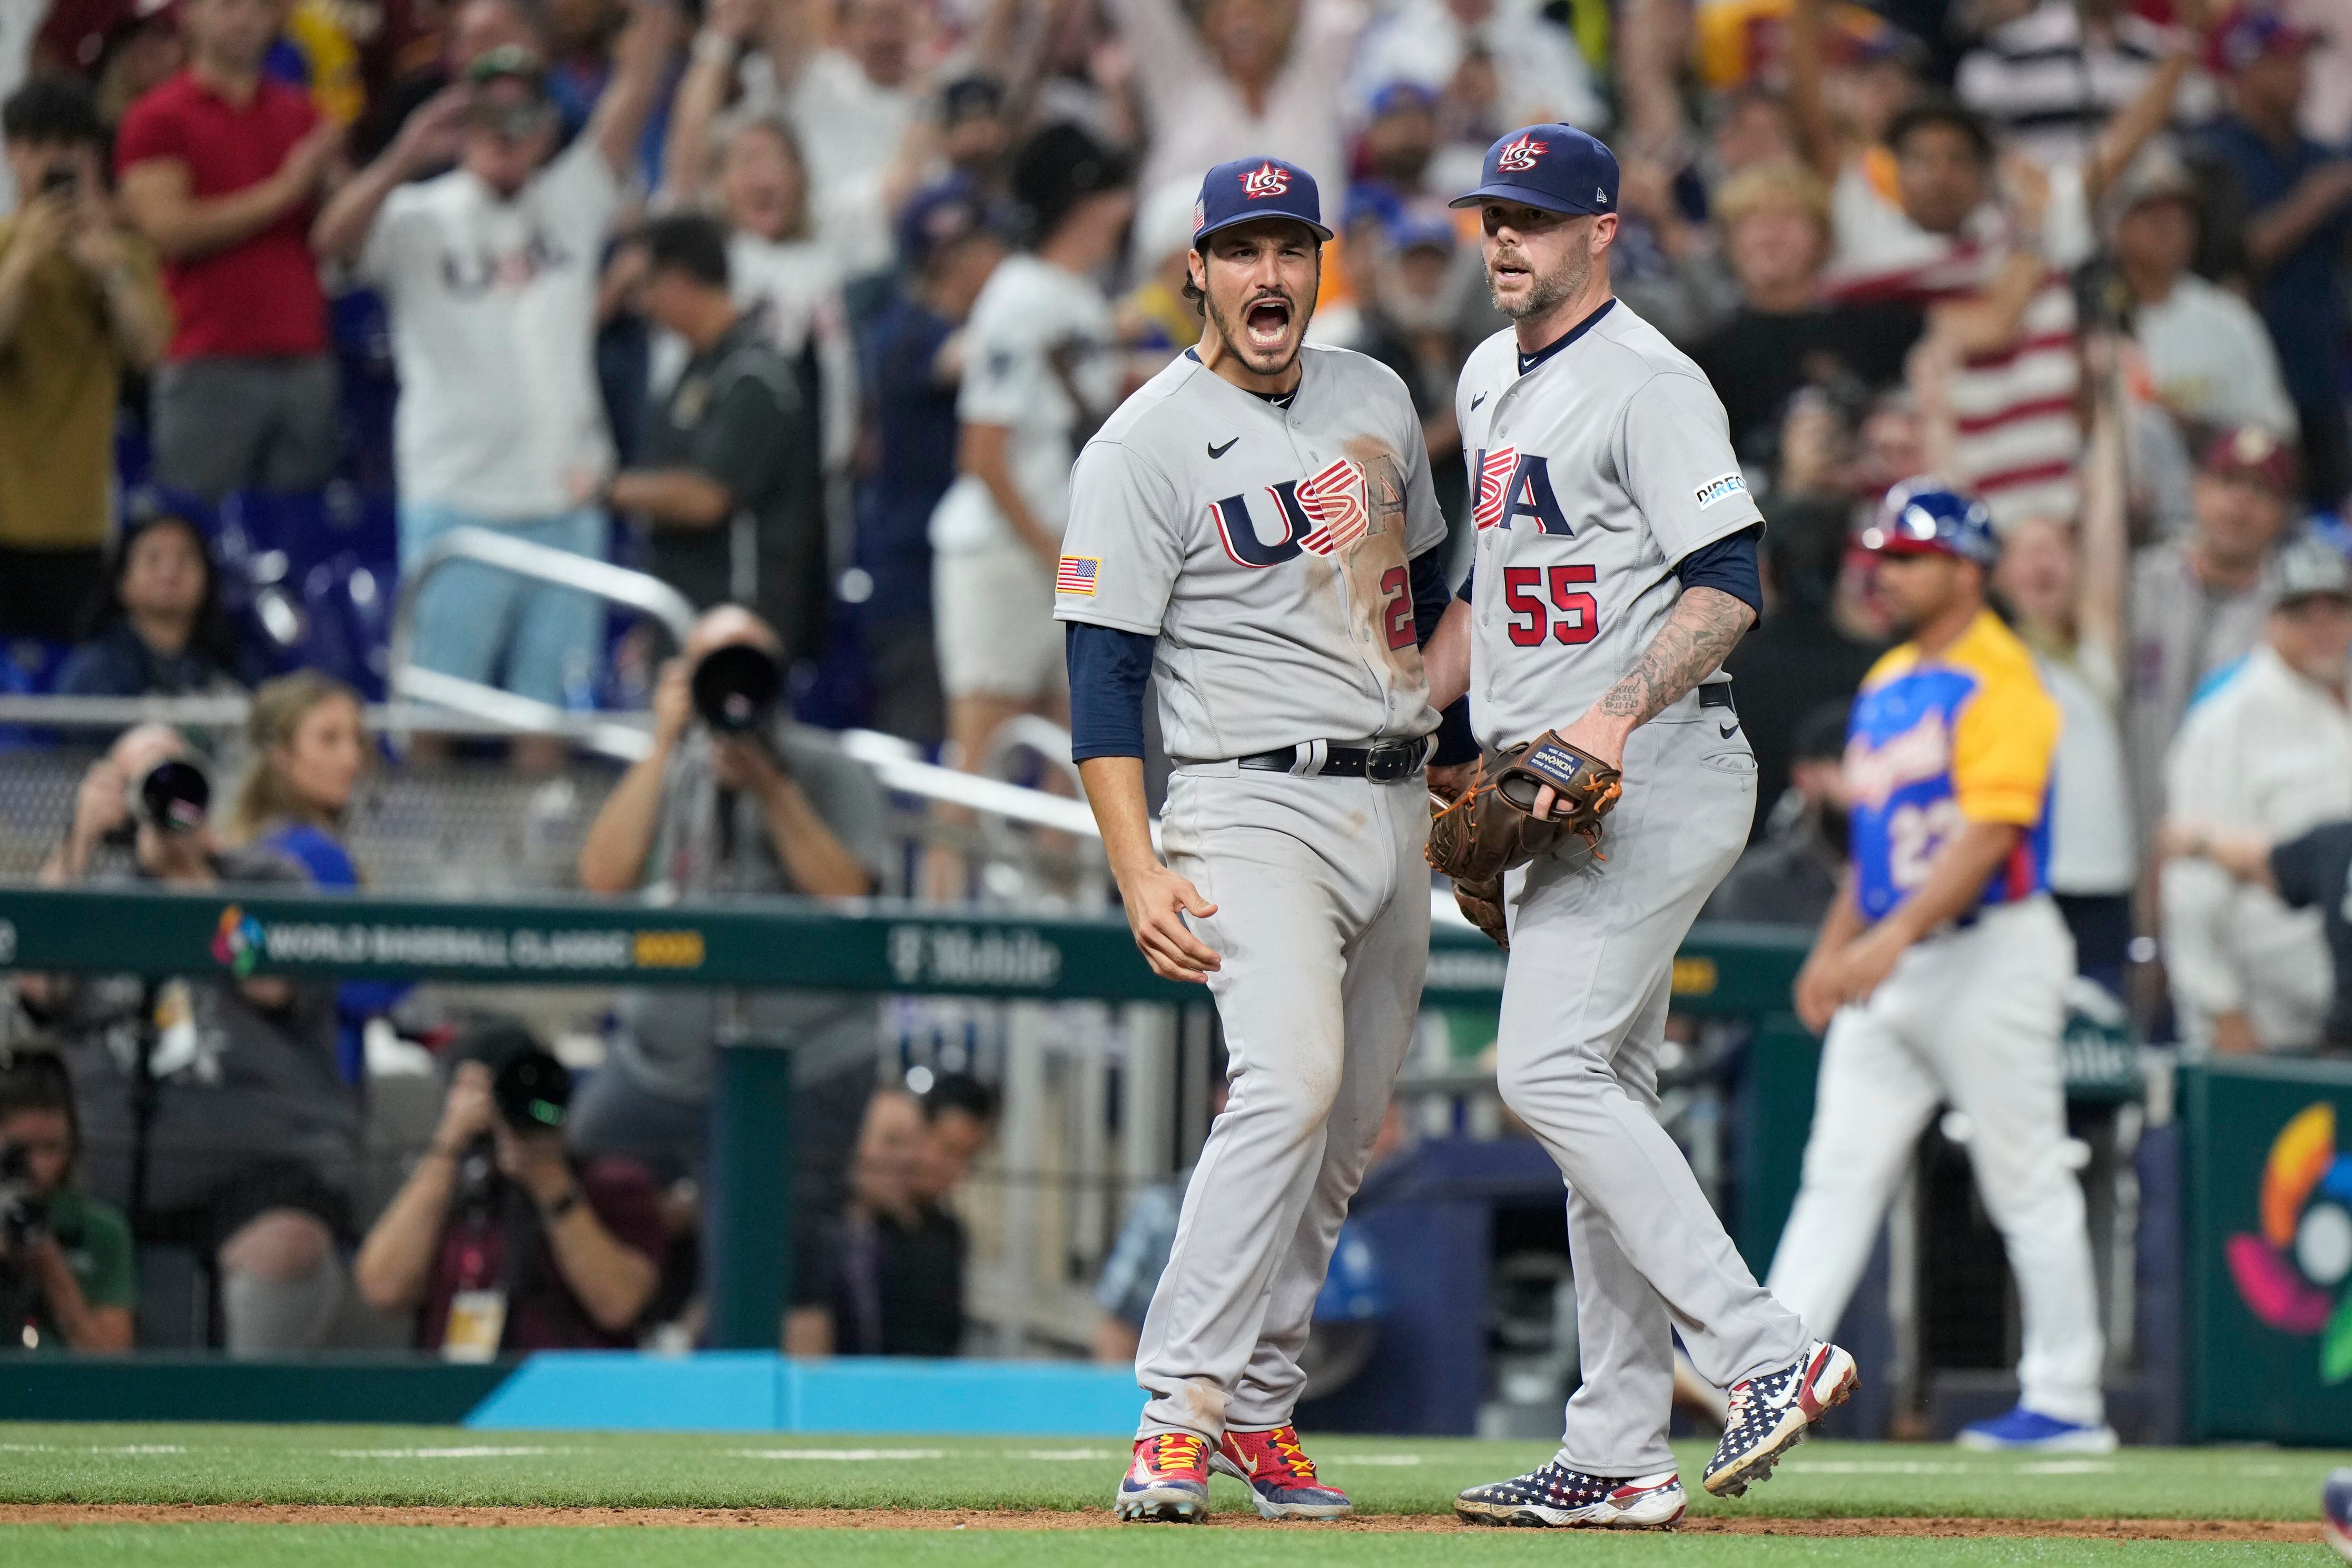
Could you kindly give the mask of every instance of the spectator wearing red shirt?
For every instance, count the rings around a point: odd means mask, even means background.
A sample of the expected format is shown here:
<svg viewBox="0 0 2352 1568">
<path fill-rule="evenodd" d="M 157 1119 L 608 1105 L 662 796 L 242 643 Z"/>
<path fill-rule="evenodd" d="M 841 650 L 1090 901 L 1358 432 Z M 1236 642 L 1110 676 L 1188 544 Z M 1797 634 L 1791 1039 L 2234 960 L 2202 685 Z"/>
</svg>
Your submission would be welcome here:
<svg viewBox="0 0 2352 1568">
<path fill-rule="evenodd" d="M 152 393 L 157 478 L 215 501 L 235 489 L 304 490 L 324 484 L 336 459 L 338 408 L 324 299 L 306 237 L 315 195 L 339 152 L 341 128 L 321 121 L 303 89 L 262 77 L 263 59 L 290 9 L 289 0 L 184 0 L 180 10 L 189 64 L 133 104 L 121 124 L 115 152 L 123 199 L 135 223 L 161 254 L 177 325 Z"/>
<path fill-rule="evenodd" d="M 380 1312 L 416 1311 L 416 1344 L 454 1360 L 488 1360 L 499 1354 L 544 1349 L 632 1348 L 638 1319 L 653 1299 L 668 1241 L 656 1187 L 642 1167 L 624 1158 L 574 1159 L 562 1132 L 572 1088 L 569 1072 L 518 1025 L 491 1025 L 463 1044 L 434 1140 L 361 1247 L 352 1272 L 363 1298 Z"/>
</svg>

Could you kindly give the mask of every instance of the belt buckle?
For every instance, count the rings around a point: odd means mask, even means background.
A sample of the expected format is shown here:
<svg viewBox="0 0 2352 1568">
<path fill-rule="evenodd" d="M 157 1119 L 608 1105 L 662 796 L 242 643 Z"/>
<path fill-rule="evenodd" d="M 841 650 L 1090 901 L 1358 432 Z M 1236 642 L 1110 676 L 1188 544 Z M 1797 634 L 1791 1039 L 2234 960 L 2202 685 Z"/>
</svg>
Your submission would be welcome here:
<svg viewBox="0 0 2352 1568">
<path fill-rule="evenodd" d="M 1382 783 L 1397 781 L 1410 776 L 1414 759 L 1412 747 L 1402 746 L 1386 746 L 1369 748 L 1366 765 L 1366 775 L 1369 780 Z"/>
</svg>

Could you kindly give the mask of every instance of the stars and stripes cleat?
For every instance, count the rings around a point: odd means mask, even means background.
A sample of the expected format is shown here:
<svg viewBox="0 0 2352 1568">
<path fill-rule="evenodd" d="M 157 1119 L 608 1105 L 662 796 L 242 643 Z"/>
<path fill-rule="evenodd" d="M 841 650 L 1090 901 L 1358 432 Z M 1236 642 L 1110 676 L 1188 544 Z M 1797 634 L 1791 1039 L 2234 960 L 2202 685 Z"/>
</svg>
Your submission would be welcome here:
<svg viewBox="0 0 2352 1568">
<path fill-rule="evenodd" d="M 1849 1352 L 1819 1340 L 1810 1342 L 1802 1357 L 1784 1369 L 1744 1380 L 1729 1389 L 1727 1421 L 1718 1448 L 1702 1479 L 1707 1492 L 1720 1496 L 1740 1497 L 1751 1484 L 1767 1479 L 1786 1450 L 1802 1441 L 1811 1426 L 1830 1409 L 1844 1402 L 1858 1385 L 1858 1371 Z"/>
<path fill-rule="evenodd" d="M 2352 1469 L 2339 1469 L 2330 1473 L 2324 1485 L 2322 1498 L 2322 1536 L 2328 1545 L 2347 1561 L 2352 1561 Z"/>
<path fill-rule="evenodd" d="M 1122 1521 L 1198 1522 L 1208 1513 L 1207 1441 L 1189 1432 L 1166 1432 L 1136 1440 L 1130 1469 L 1123 1476 L 1115 1499 L 1115 1516 Z"/>
<path fill-rule="evenodd" d="M 1556 1458 L 1538 1469 L 1511 1479 L 1474 1488 L 1458 1494 L 1454 1509 L 1465 1522 L 1482 1525 L 1570 1528 L 1662 1529 L 1675 1526 L 1684 1516 L 1687 1499 L 1674 1470 L 1636 1478 L 1604 1478 L 1571 1469 Z"/>
<path fill-rule="evenodd" d="M 1243 1480 L 1251 1490 L 1257 1512 L 1266 1520 L 1295 1519 L 1327 1520 L 1345 1517 L 1352 1511 L 1351 1501 L 1342 1490 L 1318 1480 L 1313 1461 L 1304 1454 L 1295 1427 L 1286 1425 L 1275 1428 L 1253 1431 L 1227 1430 L 1209 1461 L 1210 1470 Z"/>
<path fill-rule="evenodd" d="M 2001 1416 L 1965 1426 L 1955 1440 L 1959 1448 L 1979 1451 L 2023 1451 L 2077 1454 L 2107 1454 L 2116 1451 L 2119 1441 L 2115 1430 L 2104 1424 L 2094 1425 L 2071 1423 L 2029 1409 L 2021 1404 Z"/>
</svg>

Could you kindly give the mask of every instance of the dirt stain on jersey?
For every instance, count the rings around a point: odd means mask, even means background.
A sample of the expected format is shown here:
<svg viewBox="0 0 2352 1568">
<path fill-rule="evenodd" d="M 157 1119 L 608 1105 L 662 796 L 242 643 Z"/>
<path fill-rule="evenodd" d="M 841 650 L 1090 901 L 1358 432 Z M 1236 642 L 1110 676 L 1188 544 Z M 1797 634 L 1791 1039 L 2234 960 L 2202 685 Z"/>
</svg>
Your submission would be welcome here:
<svg viewBox="0 0 2352 1568">
<path fill-rule="evenodd" d="M 1410 615 L 1410 580 L 1406 551 L 1407 504 L 1406 468 L 1395 448 L 1377 436 L 1360 435 L 1345 442 L 1344 453 L 1363 472 L 1365 502 L 1369 521 L 1366 535 L 1340 555 L 1348 576 L 1351 622 L 1360 640 L 1388 664 L 1391 688 L 1408 700 L 1426 695 L 1427 685 L 1419 646 L 1410 640 L 1401 647 L 1390 646 L 1390 617 L 1398 612 L 1398 594 L 1403 594 L 1403 613 Z"/>
</svg>

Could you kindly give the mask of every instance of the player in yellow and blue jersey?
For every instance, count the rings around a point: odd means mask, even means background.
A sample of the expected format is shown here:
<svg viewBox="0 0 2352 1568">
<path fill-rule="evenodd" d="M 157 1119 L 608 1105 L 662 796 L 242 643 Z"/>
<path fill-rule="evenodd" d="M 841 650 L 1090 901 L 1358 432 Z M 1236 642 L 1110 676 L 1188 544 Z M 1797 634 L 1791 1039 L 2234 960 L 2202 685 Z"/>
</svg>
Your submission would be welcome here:
<svg viewBox="0 0 2352 1568">
<path fill-rule="evenodd" d="M 1854 704 L 1843 769 L 1851 818 L 1851 867 L 1796 985 L 1798 1011 L 1811 1029 L 1827 1031 L 1801 1192 L 1776 1253 L 1767 1287 L 1821 1336 L 1834 1333 L 1920 1132 L 1943 1103 L 1965 1113 L 1972 1129 L 1967 1145 L 1985 1206 L 2001 1231 L 2021 1298 L 2024 1339 L 2016 1409 L 1963 1430 L 1959 1441 L 1973 1448 L 2105 1453 L 2117 1441 L 2105 1420 L 2099 1376 L 2103 1354 L 2082 1192 L 2068 1163 L 2059 1047 L 2074 961 L 2073 940 L 2047 891 L 2048 802 L 2060 718 L 2023 643 L 1985 606 L 1985 582 L 2000 548 L 1982 503 L 1922 478 L 1896 487 L 1857 542 L 1876 559 L 1878 590 L 1906 640 L 1870 672 Z"/>
</svg>

